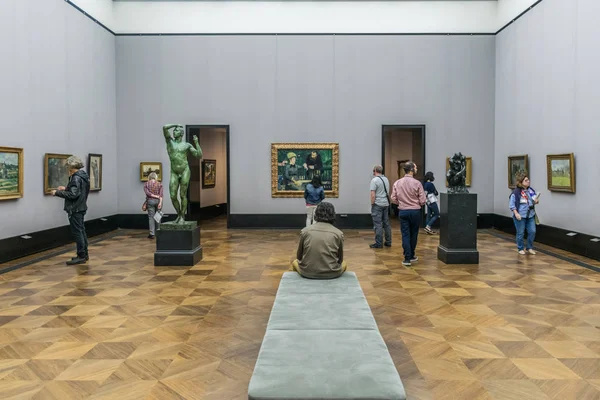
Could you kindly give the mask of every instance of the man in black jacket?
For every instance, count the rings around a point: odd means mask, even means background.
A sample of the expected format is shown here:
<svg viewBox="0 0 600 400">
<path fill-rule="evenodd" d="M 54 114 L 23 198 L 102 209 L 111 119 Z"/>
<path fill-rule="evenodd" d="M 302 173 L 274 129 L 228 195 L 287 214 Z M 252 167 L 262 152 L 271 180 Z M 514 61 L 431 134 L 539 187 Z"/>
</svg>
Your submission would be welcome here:
<svg viewBox="0 0 600 400">
<path fill-rule="evenodd" d="M 77 255 L 65 264 L 69 265 L 82 264 L 89 260 L 88 249 L 88 241 L 83 220 L 87 210 L 87 200 L 90 189 L 89 175 L 83 169 L 84 166 L 80 158 L 71 155 L 67 160 L 70 178 L 67 187 L 59 186 L 57 190 L 53 190 L 52 194 L 57 197 L 64 198 L 64 209 L 67 213 L 69 219 L 71 230 L 77 245 Z"/>
</svg>

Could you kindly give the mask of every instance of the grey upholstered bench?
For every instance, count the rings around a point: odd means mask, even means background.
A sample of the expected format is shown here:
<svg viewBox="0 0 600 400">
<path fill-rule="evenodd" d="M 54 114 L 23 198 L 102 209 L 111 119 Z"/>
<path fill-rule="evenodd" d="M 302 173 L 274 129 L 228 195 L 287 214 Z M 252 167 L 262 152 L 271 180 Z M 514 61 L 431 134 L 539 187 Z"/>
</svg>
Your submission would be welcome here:
<svg viewBox="0 0 600 400">
<path fill-rule="evenodd" d="M 248 394 L 250 400 L 346 399 L 351 400 L 402 400 L 406 398 L 404 388 L 354 272 L 346 272 L 341 278 L 330 280 L 311 280 L 303 278 L 294 272 L 285 272 L 281 281 L 255 368 L 249 386 Z"/>
</svg>

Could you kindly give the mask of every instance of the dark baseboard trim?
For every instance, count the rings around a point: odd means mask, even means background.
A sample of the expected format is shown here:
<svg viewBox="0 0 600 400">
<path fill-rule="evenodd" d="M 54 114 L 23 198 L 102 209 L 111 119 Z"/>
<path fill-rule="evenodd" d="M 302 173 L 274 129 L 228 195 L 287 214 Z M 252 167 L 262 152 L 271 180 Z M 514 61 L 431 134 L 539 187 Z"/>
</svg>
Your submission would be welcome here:
<svg viewBox="0 0 600 400">
<path fill-rule="evenodd" d="M 69 225 L 59 227 L 45 230 L 0 240 L 0 264 L 19 258 L 26 257 L 41 252 L 53 249 L 73 242 Z M 86 232 L 89 238 L 110 232 L 118 228 L 118 219 L 116 215 L 85 221 Z M 31 238 L 26 239 L 23 236 Z"/>
<path fill-rule="evenodd" d="M 600 261 L 600 241 L 596 242 L 590 240 L 597 237 L 577 232 L 554 227 L 542 224 L 537 227 L 535 242 L 539 243 L 563 250 L 595 260 Z M 512 235 L 516 235 L 516 232 L 512 218 L 510 217 L 494 214 L 493 227 L 498 230 Z M 571 233 L 575 233 L 575 235 L 568 236 Z"/>
<path fill-rule="evenodd" d="M 305 226 L 306 214 L 230 214 L 230 219 L 229 228 L 236 229 L 301 229 Z M 366 213 L 364 214 L 338 214 L 334 225 L 340 229 L 373 229 L 372 216 Z M 492 227 L 493 221 L 493 214 L 478 214 L 478 229 L 488 229 Z M 433 227 L 440 226 L 438 221 Z"/>
<path fill-rule="evenodd" d="M 118 227 L 122 229 L 133 229 L 137 230 L 142 229 L 149 230 L 149 221 L 147 213 L 138 213 L 136 214 L 118 214 Z M 174 214 L 164 214 L 161 222 L 167 222 L 174 221 L 178 215 Z"/>
</svg>

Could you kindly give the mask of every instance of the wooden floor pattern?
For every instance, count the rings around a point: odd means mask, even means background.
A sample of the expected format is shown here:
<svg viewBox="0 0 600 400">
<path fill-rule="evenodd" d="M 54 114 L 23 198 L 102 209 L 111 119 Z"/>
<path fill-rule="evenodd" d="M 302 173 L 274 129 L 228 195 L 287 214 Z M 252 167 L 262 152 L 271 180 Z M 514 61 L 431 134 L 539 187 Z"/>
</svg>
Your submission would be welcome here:
<svg viewBox="0 0 600 400">
<path fill-rule="evenodd" d="M 89 265 L 72 267 L 63 264 L 72 254 L 62 254 L 0 276 L 0 399 L 199 399 L 214 400 L 247 399 L 247 386 L 255 364 L 280 278 L 294 254 L 299 231 L 225 230 L 222 222 L 205 224 L 202 234 L 204 260 L 192 268 L 153 267 L 154 242 L 146 239 L 146 232 L 126 231 L 91 246 Z M 420 259 L 412 268 L 401 267 L 400 235 L 395 225 L 393 247 L 377 250 L 367 248 L 372 241 L 372 231 L 345 231 L 348 268 L 356 272 L 410 399 L 600 399 L 600 274 L 548 255 L 518 256 L 513 243 L 483 232 L 479 234 L 480 265 L 445 265 L 436 259 L 437 236 L 420 235 L 417 253 Z"/>
</svg>

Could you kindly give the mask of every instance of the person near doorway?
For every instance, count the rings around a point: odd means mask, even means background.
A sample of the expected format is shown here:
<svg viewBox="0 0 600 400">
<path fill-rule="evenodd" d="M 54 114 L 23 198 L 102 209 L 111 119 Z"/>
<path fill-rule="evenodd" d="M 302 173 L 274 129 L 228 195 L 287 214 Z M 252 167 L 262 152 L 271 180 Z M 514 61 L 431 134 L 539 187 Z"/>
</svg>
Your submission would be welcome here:
<svg viewBox="0 0 600 400">
<path fill-rule="evenodd" d="M 308 227 L 314 223 L 314 213 L 316 208 L 325 198 L 325 193 L 322 185 L 320 176 L 314 175 L 311 182 L 307 184 L 305 188 L 304 195 L 306 206 L 307 213 L 306 226 Z"/>
<path fill-rule="evenodd" d="M 381 165 L 373 166 L 373 176 L 370 185 L 371 213 L 374 227 L 375 237 L 375 242 L 369 246 L 372 248 L 382 248 L 383 246 L 390 247 L 392 242 L 392 236 L 389 218 L 389 208 L 390 204 L 389 191 L 390 186 L 389 181 L 383 174 L 383 168 Z M 385 235 L 385 243 L 383 240 Z"/>
<path fill-rule="evenodd" d="M 421 207 L 425 205 L 426 201 L 423 185 L 414 176 L 417 172 L 417 166 L 413 161 L 408 161 L 404 166 L 405 175 L 394 183 L 391 198 L 394 203 L 398 204 L 399 208 L 399 216 L 401 229 L 404 258 L 402 265 L 406 266 L 410 266 L 419 259 L 415 253 L 416 249 L 420 219 L 420 213 Z"/>
<path fill-rule="evenodd" d="M 156 231 L 156 221 L 154 217 L 157 211 L 162 209 L 163 195 L 163 186 L 157 179 L 157 175 L 154 171 L 149 174 L 148 180 L 144 186 L 144 191 L 146 195 L 146 201 L 145 205 L 148 216 L 149 226 L 149 232 L 148 239 L 154 239 Z"/>
<path fill-rule="evenodd" d="M 347 263 L 343 260 L 344 256 L 343 251 L 344 237 L 342 232 L 332 225 L 335 221 L 335 209 L 332 203 L 323 201 L 317 207 L 315 211 L 315 223 L 301 231 L 299 244 L 297 250 L 297 259 L 292 262 L 291 266 L 291 270 L 298 272 L 302 277 L 313 279 L 331 279 L 340 277 L 347 270 Z"/>
<path fill-rule="evenodd" d="M 65 160 L 69 173 L 69 182 L 66 186 L 59 186 L 56 190 L 52 190 L 52 195 L 64 199 L 64 210 L 68 215 L 71 231 L 77 246 L 77 255 L 65 263 L 68 265 L 73 265 L 82 264 L 89 260 L 88 247 L 88 240 L 85 228 L 84 219 L 87 209 L 87 201 L 90 189 L 90 181 L 89 176 L 83 169 L 84 165 L 81 159 L 75 156 L 71 156 Z"/>
<path fill-rule="evenodd" d="M 436 233 L 431 229 L 432 226 L 439 217 L 439 212 L 438 201 L 437 197 L 439 194 L 433 182 L 435 179 L 433 174 L 430 170 L 425 174 L 423 186 L 426 195 L 427 213 L 426 225 L 424 229 L 427 234 L 432 234 Z"/>
</svg>

